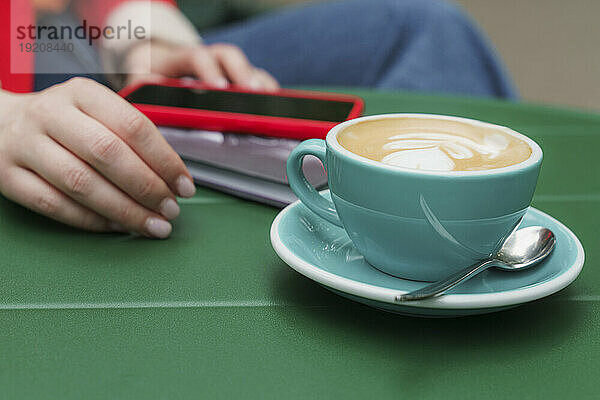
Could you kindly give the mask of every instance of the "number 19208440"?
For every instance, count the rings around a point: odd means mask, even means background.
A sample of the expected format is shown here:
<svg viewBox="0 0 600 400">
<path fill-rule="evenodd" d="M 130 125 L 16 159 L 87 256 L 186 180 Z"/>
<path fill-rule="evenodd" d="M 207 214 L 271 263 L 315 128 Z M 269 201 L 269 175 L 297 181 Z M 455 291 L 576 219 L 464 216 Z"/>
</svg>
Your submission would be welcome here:
<svg viewBox="0 0 600 400">
<path fill-rule="evenodd" d="M 21 52 L 33 53 L 56 52 L 68 52 L 70 53 L 74 51 L 74 47 L 73 43 L 20 43 L 19 48 Z"/>
</svg>

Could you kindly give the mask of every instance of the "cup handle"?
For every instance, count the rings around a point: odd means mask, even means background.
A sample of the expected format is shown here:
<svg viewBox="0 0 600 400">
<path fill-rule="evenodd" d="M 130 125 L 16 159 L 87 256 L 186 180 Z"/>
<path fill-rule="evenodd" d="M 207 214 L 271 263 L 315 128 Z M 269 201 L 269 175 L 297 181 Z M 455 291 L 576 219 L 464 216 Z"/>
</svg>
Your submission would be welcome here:
<svg viewBox="0 0 600 400">
<path fill-rule="evenodd" d="M 308 181 L 304 175 L 302 168 L 303 159 L 307 155 L 313 155 L 320 159 L 327 172 L 326 149 L 326 141 L 319 139 L 311 139 L 302 142 L 292 151 L 287 161 L 287 173 L 289 185 L 298 198 L 302 201 L 304 205 L 316 214 L 336 226 L 343 227 L 336 210 L 333 202 L 322 197 Z"/>
</svg>

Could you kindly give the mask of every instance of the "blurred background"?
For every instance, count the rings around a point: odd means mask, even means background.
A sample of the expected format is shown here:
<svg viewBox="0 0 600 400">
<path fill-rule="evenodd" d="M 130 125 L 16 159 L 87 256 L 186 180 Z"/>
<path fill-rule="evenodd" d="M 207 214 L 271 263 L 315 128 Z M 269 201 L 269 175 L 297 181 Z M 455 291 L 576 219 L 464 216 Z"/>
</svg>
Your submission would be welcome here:
<svg viewBox="0 0 600 400">
<path fill-rule="evenodd" d="M 600 15 L 600 0 L 456 0 L 477 22 L 494 44 L 515 81 L 524 101 L 575 107 L 600 111 L 600 53 L 598 46 L 600 35 L 600 25 L 597 20 Z M 236 21 L 289 4 L 307 2 L 304 0 L 178 0 L 179 5 L 201 31 L 222 24 Z"/>
</svg>

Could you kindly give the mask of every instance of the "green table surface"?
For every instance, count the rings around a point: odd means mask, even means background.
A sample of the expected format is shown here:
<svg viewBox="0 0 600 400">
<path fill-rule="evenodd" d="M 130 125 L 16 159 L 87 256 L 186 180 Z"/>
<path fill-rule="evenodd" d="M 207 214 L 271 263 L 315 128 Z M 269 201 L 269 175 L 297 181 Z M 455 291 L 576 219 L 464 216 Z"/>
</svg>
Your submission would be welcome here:
<svg viewBox="0 0 600 400">
<path fill-rule="evenodd" d="M 600 363 L 600 248 L 597 235 L 600 186 L 597 157 L 600 146 L 600 115 L 529 105 L 483 100 L 358 90 L 345 90 L 365 97 L 367 114 L 394 112 L 423 112 L 464 116 L 507 125 L 532 137 L 543 147 L 545 158 L 533 205 L 561 220 L 579 236 L 587 253 L 583 273 L 570 287 L 550 297 L 500 313 L 454 319 L 420 319 L 384 313 L 334 295 L 290 269 L 276 256 L 269 242 L 269 226 L 279 210 L 203 189 L 192 199 L 182 201 L 182 212 L 168 241 L 155 241 L 121 235 L 84 233 L 54 223 L 0 198 L 0 399 L 93 399 L 266 398 L 289 399 L 326 398 L 499 398 L 598 398 L 597 380 Z"/>
</svg>

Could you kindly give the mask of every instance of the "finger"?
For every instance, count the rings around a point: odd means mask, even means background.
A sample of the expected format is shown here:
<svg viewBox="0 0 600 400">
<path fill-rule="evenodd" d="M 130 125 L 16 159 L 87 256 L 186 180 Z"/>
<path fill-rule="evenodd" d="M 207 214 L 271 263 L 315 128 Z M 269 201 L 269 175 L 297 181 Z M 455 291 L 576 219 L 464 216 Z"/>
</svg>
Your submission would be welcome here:
<svg viewBox="0 0 600 400">
<path fill-rule="evenodd" d="M 213 54 L 208 51 L 207 47 L 203 45 L 183 48 L 175 51 L 166 51 L 161 47 L 154 48 L 153 53 L 158 51 L 161 55 L 162 61 L 158 64 L 157 69 L 163 75 L 172 77 L 193 76 L 211 85 L 221 88 L 227 87 L 229 83 L 215 58 Z"/>
<path fill-rule="evenodd" d="M 204 47 L 198 47 L 193 49 L 186 54 L 186 62 L 190 63 L 193 74 L 203 81 L 211 85 L 221 88 L 227 87 L 229 83 L 215 56 Z"/>
<path fill-rule="evenodd" d="M 166 184 L 125 142 L 97 121 L 73 107 L 68 107 L 53 119 L 47 129 L 50 136 L 65 148 L 85 161 L 132 198 L 147 208 L 162 214 L 166 219 L 175 219 L 179 214 L 180 210 L 174 195 Z"/>
<path fill-rule="evenodd" d="M 254 73 L 258 78 L 261 82 L 261 85 L 264 90 L 271 91 L 276 91 L 280 89 L 280 86 L 276 79 L 273 76 L 263 69 L 257 68 L 259 69 L 255 69 Z"/>
<path fill-rule="evenodd" d="M 88 165 L 60 145 L 48 136 L 40 136 L 34 145 L 30 147 L 30 152 L 25 156 L 24 165 L 35 172 L 48 182 L 73 200 L 112 221 L 119 223 L 129 231 L 133 231 L 149 237 L 162 238 L 168 237 L 172 228 L 170 224 L 159 215 L 143 207 L 105 179 Z"/>
<path fill-rule="evenodd" d="M 114 223 L 77 203 L 62 193 L 31 171 L 18 167 L 13 167 L 6 174 L 3 192 L 7 198 L 33 211 L 51 218 L 57 221 L 77 228 L 99 232 L 106 232 L 110 231 L 121 232 L 125 231 L 121 225 Z"/>
<path fill-rule="evenodd" d="M 196 190 L 191 176 L 181 159 L 166 141 L 152 122 L 125 100 L 106 87 L 85 79 L 75 79 L 70 81 L 69 88 L 72 94 L 74 104 L 82 111 L 108 128 L 118 136 L 139 155 L 142 160 L 166 182 L 172 191 L 182 197 L 192 197 Z"/>
<path fill-rule="evenodd" d="M 210 47 L 211 52 L 214 54 L 217 60 L 231 82 L 238 85 L 247 87 L 251 89 L 261 89 L 261 82 L 254 73 L 254 69 L 242 51 L 236 46 L 222 44 L 218 44 Z"/>
</svg>

